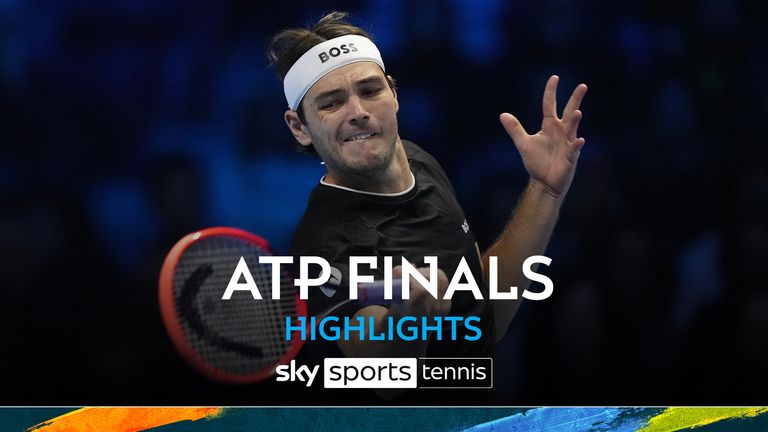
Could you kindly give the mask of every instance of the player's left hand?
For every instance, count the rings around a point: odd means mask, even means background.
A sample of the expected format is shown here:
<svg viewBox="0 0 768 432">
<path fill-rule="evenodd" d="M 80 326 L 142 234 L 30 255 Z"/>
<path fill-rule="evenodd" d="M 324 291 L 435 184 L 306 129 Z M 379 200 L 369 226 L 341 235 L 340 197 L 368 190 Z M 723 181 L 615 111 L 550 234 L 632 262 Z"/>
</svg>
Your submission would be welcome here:
<svg viewBox="0 0 768 432">
<path fill-rule="evenodd" d="M 525 167 L 534 182 L 538 182 L 549 193 L 556 197 L 564 196 L 572 181 L 580 151 L 585 142 L 584 138 L 577 137 L 577 129 L 583 113 L 578 109 L 588 87 L 584 84 L 578 85 L 572 94 L 563 112 L 562 118 L 558 118 L 557 111 L 556 93 L 559 77 L 553 74 L 546 83 L 542 102 L 543 116 L 541 130 L 533 135 L 529 135 L 517 119 L 509 113 L 500 114 L 500 120 L 503 126 L 512 139 L 522 158 Z"/>
</svg>

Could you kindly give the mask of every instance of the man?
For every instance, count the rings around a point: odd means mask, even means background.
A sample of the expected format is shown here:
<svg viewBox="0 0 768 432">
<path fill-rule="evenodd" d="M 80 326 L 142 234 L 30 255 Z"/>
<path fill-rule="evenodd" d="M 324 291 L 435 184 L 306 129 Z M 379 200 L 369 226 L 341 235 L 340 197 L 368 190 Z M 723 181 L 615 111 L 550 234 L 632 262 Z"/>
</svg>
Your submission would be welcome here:
<svg viewBox="0 0 768 432">
<path fill-rule="evenodd" d="M 389 317 L 418 316 L 479 316 L 482 335 L 478 340 L 406 340 L 376 341 L 357 338 L 315 344 L 307 349 L 317 356 L 378 357 L 480 357 L 492 355 L 494 343 L 502 339 L 521 301 L 517 300 L 488 301 L 489 257 L 498 256 L 498 287 L 516 286 L 521 293 L 531 283 L 523 274 L 521 265 L 527 257 L 543 253 L 554 227 L 561 204 L 569 188 L 584 139 L 576 136 L 582 114 L 578 109 L 587 88 L 583 83 L 575 89 L 560 119 L 557 115 L 555 95 L 558 79 L 555 75 L 547 81 L 543 99 L 543 120 L 540 132 L 530 136 L 512 114 L 502 113 L 500 121 L 516 145 L 531 179 L 509 223 L 493 246 L 481 255 L 448 178 L 435 160 L 416 145 L 399 138 L 397 116 L 399 105 L 393 79 L 385 73 L 380 53 L 366 32 L 344 21 L 346 14 L 335 12 L 324 17 L 311 29 L 288 29 L 273 36 L 268 54 L 282 80 L 289 107 L 283 118 L 302 151 L 318 155 L 325 164 L 326 174 L 311 194 L 306 212 L 295 233 L 292 254 L 323 256 L 337 269 L 340 289 L 309 293 L 310 314 L 316 315 L 348 298 L 346 265 L 350 256 L 379 256 L 374 275 L 381 278 L 383 266 L 382 257 L 392 256 L 397 264 L 402 257 L 423 267 L 426 256 L 437 256 L 440 269 L 437 275 L 440 296 L 434 297 L 414 281 L 410 299 L 391 305 L 352 305 L 333 312 L 338 315 L 373 318 L 376 330 L 383 328 Z M 473 275 L 482 275 L 482 280 L 477 280 L 485 300 L 477 300 L 467 291 L 458 292 L 448 301 L 441 297 L 464 259 Z M 430 275 L 426 267 L 419 272 Z"/>
</svg>

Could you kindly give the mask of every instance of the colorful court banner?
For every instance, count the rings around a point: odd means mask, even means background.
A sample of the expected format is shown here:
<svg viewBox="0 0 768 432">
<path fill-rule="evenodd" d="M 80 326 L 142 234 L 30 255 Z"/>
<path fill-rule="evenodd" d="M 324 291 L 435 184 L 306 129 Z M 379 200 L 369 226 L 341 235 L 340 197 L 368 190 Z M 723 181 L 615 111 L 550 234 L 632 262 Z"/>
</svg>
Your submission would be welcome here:
<svg viewBox="0 0 768 432">
<path fill-rule="evenodd" d="M 205 407 L 85 407 L 81 408 L 7 408 L 0 410 L 0 427 L 3 431 L 36 432 L 90 431 L 123 432 L 160 431 L 164 432 L 241 431 L 305 430 L 320 431 L 368 431 L 413 430 L 437 432 L 517 432 L 536 431 L 559 432 L 661 432 L 684 431 L 706 432 L 725 431 L 768 431 L 768 407 L 678 407 L 656 408 L 624 407 L 584 407 L 580 408 L 548 407 L 520 408 L 249 408 Z"/>
</svg>

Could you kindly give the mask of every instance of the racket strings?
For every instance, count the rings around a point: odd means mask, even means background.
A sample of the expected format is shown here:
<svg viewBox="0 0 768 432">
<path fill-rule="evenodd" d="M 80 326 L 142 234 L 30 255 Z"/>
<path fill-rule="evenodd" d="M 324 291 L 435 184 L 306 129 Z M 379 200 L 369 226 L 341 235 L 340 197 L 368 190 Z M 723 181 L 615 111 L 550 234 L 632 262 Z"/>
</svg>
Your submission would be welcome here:
<svg viewBox="0 0 768 432">
<path fill-rule="evenodd" d="M 286 316 L 297 317 L 296 289 L 287 275 L 281 275 L 280 300 L 272 300 L 272 265 L 258 264 L 258 257 L 268 253 L 251 242 L 232 236 L 218 236 L 203 239 L 190 245 L 178 260 L 174 276 L 174 300 L 182 330 L 193 349 L 211 366 L 223 372 L 239 375 L 247 375 L 257 373 L 275 365 L 291 348 L 295 342 L 286 340 L 285 329 Z M 245 260 L 263 299 L 255 300 L 249 291 L 235 291 L 230 300 L 221 300 L 241 256 Z"/>
</svg>

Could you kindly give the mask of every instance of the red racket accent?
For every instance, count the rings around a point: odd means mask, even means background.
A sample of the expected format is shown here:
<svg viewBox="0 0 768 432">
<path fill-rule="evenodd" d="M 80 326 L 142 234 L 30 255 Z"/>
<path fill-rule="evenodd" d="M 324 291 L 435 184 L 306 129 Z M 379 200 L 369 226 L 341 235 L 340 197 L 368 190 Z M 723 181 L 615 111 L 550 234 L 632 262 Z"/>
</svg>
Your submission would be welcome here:
<svg viewBox="0 0 768 432">
<path fill-rule="evenodd" d="M 297 355 L 304 343 L 301 337 L 292 337 L 290 341 L 285 341 L 285 315 L 307 316 L 307 303 L 299 298 L 298 291 L 293 285 L 293 279 L 284 271 L 281 286 L 281 300 L 271 300 L 271 291 L 261 300 L 255 300 L 243 293 L 236 293 L 231 300 L 220 300 L 240 258 L 244 255 L 254 277 L 271 284 L 271 266 L 257 264 L 257 255 L 272 255 L 268 242 L 262 238 L 243 230 L 225 227 L 206 228 L 187 235 L 171 249 L 164 262 L 159 279 L 159 299 L 164 325 L 176 349 L 199 372 L 216 381 L 241 384 L 261 381 L 271 376 L 276 366 L 288 363 Z M 222 283 L 207 283 L 212 279 Z"/>
</svg>

